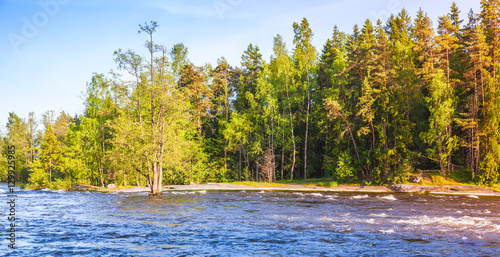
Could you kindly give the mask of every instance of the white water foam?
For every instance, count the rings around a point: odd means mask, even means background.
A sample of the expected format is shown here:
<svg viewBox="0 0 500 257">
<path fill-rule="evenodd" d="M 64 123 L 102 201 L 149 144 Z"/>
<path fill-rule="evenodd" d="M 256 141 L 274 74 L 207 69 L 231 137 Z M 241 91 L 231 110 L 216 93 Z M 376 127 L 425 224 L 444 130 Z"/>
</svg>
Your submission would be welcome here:
<svg viewBox="0 0 500 257">
<path fill-rule="evenodd" d="M 449 216 L 445 217 L 428 217 L 427 215 L 423 215 L 407 220 L 398 220 L 393 222 L 401 224 L 422 225 L 430 225 L 434 226 L 436 225 L 440 225 L 448 227 L 463 228 L 469 228 L 475 230 L 478 228 L 483 228 L 483 232 L 485 228 L 489 228 L 495 231 L 500 232 L 500 225 L 495 224 L 488 220 L 484 218 L 476 217 L 465 216 L 458 218 Z"/>
<path fill-rule="evenodd" d="M 7 191 L 3 189 L 0 189 L 0 193 L 7 193 Z"/>
<path fill-rule="evenodd" d="M 307 195 L 314 196 L 324 196 L 320 193 L 310 193 Z"/>
<path fill-rule="evenodd" d="M 394 230 L 392 229 L 388 229 L 390 230 L 379 230 L 379 232 L 385 234 L 389 234 L 394 233 Z"/>
<path fill-rule="evenodd" d="M 478 199 L 479 197 L 476 195 L 467 195 L 467 197 L 472 198 Z"/>
<path fill-rule="evenodd" d="M 380 213 L 382 214 L 371 214 L 368 216 L 381 217 L 385 217 L 388 215 L 384 213 Z"/>
<path fill-rule="evenodd" d="M 325 196 L 326 200 L 330 200 L 334 201 L 338 199 L 335 198 L 339 196 L 333 195 L 325 195 L 324 198 Z"/>
<path fill-rule="evenodd" d="M 389 200 L 393 201 L 397 200 L 393 195 L 390 195 L 381 197 L 379 198 Z"/>
<path fill-rule="evenodd" d="M 206 190 L 202 190 L 200 191 L 196 191 L 201 194 L 205 194 L 208 192 Z"/>
<path fill-rule="evenodd" d="M 364 224 L 362 223 L 371 224 L 377 224 L 376 220 L 372 218 L 368 219 L 363 218 L 347 217 L 327 217 L 325 216 L 321 218 L 320 217 L 319 221 L 326 222 L 332 222 L 351 223 L 357 223 Z"/>
<path fill-rule="evenodd" d="M 357 195 L 350 197 L 353 199 L 362 199 L 369 198 L 369 196 L 367 195 Z"/>
</svg>

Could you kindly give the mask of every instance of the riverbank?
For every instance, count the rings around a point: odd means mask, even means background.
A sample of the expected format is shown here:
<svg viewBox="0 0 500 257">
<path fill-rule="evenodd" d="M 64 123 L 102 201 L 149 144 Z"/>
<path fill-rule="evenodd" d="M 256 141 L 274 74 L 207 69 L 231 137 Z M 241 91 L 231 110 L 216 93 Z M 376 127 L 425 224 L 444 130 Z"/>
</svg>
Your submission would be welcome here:
<svg viewBox="0 0 500 257">
<path fill-rule="evenodd" d="M 169 185 L 163 187 L 163 191 L 194 191 L 209 190 L 232 191 L 298 191 L 321 192 L 346 192 L 369 193 L 420 193 L 439 194 L 462 195 L 493 196 L 500 196 L 500 192 L 487 188 L 474 186 L 454 185 L 442 185 L 438 186 L 434 185 L 400 184 L 381 186 L 349 185 L 339 185 L 335 187 L 324 187 L 315 185 L 307 184 L 302 185 L 298 184 L 271 184 L 263 183 L 243 182 L 241 183 L 215 183 L 184 185 Z M 97 191 L 110 193 L 115 192 L 150 192 L 149 187 L 128 187 L 130 188 L 106 189 L 102 189 Z"/>
</svg>

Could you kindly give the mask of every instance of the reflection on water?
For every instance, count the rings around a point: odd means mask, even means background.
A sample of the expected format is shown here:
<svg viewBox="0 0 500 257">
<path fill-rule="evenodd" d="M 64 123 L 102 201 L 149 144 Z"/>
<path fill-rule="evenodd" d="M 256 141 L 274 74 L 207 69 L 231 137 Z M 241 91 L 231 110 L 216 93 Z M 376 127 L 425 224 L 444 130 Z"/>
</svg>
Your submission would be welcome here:
<svg viewBox="0 0 500 257">
<path fill-rule="evenodd" d="M 446 255 L 460 256 L 497 255 L 500 251 L 500 198 L 486 197 L 397 194 L 371 194 L 283 192 L 220 192 L 216 191 L 182 192 L 167 192 L 164 196 L 153 198 L 144 193 L 119 193 L 115 194 L 50 191 L 23 191 L 18 193 L 18 215 L 17 251 L 2 250 L 12 256 L 53 255 L 114 256 L 118 255 L 131 256 L 206 255 L 228 256 L 237 255 L 267 255 L 282 256 L 305 255 L 325 256 L 338 255 L 342 256 L 363 255 L 441 256 Z M 5 221 L 6 205 L 0 205 L 5 231 L 7 225 Z M 7 198 L 5 192 L 0 191 L 2 202 Z M 7 239 L 2 241 L 6 250 Z"/>
</svg>

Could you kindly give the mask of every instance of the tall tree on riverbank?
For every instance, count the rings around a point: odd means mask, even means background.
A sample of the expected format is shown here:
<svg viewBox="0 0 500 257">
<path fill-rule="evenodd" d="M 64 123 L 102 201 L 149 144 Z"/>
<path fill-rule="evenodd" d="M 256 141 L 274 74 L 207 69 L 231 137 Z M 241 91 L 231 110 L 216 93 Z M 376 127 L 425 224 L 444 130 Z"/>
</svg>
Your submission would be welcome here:
<svg viewBox="0 0 500 257">
<path fill-rule="evenodd" d="M 15 148 L 14 161 L 15 159 L 15 172 L 17 181 L 22 181 L 27 179 L 27 171 L 29 163 L 29 151 L 28 138 L 27 136 L 28 132 L 28 128 L 25 120 L 16 115 L 14 112 L 9 113 L 8 121 L 6 126 L 7 132 L 5 139 L 7 146 L 14 146 Z M 4 155 L 8 154 L 5 148 Z"/>
<path fill-rule="evenodd" d="M 489 77 L 487 73 L 484 82 L 484 101 L 482 122 L 484 135 L 482 143 L 484 151 L 484 156 L 481 162 L 481 174 L 479 177 L 479 181 L 486 184 L 497 183 L 500 181 L 500 164 L 499 162 L 500 156 L 500 77 L 498 74 L 500 67 L 500 1 L 496 0 L 482 0 L 481 3 L 482 10 L 480 15 L 481 19 L 481 26 L 483 26 L 486 37 L 486 42 L 489 46 L 489 55 L 491 62 L 489 69 Z"/>
<path fill-rule="evenodd" d="M 455 108 L 454 103 L 454 91 L 447 84 L 445 72 L 438 68 L 430 82 L 429 86 L 430 96 L 425 100 L 428 104 L 431 115 L 429 119 L 430 123 L 428 132 L 421 134 L 425 142 L 432 146 L 428 150 L 430 156 L 437 159 L 442 173 L 444 175 L 450 172 L 449 157 L 457 147 L 458 139 L 454 136 L 451 133 L 450 127 Z"/>
<path fill-rule="evenodd" d="M 297 151 L 296 146 L 296 142 L 294 129 L 295 125 L 295 118 L 291 107 L 296 105 L 296 89 L 294 86 L 294 77 L 295 69 L 292 58 L 290 57 L 285 43 L 280 35 L 277 35 L 274 39 L 274 44 L 273 48 L 274 56 L 270 66 L 274 86 L 278 88 L 279 92 L 283 95 L 281 102 L 281 107 L 283 115 L 281 117 L 283 125 L 282 133 L 283 133 L 282 151 L 281 155 L 282 159 L 281 168 L 283 173 L 285 156 L 285 152 L 291 151 L 290 178 L 293 181 L 296 161 L 296 155 Z"/>
<path fill-rule="evenodd" d="M 309 22 L 304 18 L 300 24 L 295 22 L 293 23 L 294 35 L 294 43 L 293 58 L 296 64 L 297 70 L 297 81 L 296 79 L 297 86 L 301 91 L 305 104 L 305 118 L 304 146 L 303 173 L 304 179 L 307 179 L 307 164 L 308 146 L 311 105 L 311 95 L 315 88 L 314 84 L 315 80 L 313 76 L 315 75 L 317 52 L 316 54 L 316 49 L 312 44 L 313 33 L 309 26 Z"/>
<path fill-rule="evenodd" d="M 61 150 L 60 142 L 57 140 L 54 129 L 53 129 L 51 124 L 49 124 L 46 130 L 44 135 L 44 139 L 43 143 L 41 147 L 41 153 L 40 158 L 42 162 L 42 166 L 44 171 L 49 174 L 49 183 L 52 183 L 52 176 L 54 172 L 59 171 L 59 172 L 63 171 L 64 163 L 65 162 L 62 149 Z"/>
</svg>

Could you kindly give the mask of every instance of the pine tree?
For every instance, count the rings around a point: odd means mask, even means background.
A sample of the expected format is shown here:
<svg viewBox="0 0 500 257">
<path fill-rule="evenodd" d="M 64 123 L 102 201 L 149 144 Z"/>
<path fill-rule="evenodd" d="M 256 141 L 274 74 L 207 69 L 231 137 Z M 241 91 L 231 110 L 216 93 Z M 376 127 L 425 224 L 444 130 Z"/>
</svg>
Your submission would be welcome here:
<svg viewBox="0 0 500 257">
<path fill-rule="evenodd" d="M 216 124 L 210 125 L 213 131 L 215 126 L 219 131 L 212 133 L 218 136 L 223 136 L 220 132 L 226 127 L 229 122 L 231 111 L 230 105 L 234 92 L 234 83 L 232 83 L 232 69 L 224 57 L 218 59 L 218 65 L 211 73 L 212 82 L 213 102 L 214 109 L 213 114 L 217 119 Z M 224 169 L 226 173 L 228 170 L 228 158 L 227 140 L 223 138 L 223 153 Z"/>
<path fill-rule="evenodd" d="M 193 116 L 196 117 L 195 124 L 197 128 L 198 132 L 198 138 L 200 145 L 203 137 L 202 132 L 203 120 L 206 116 L 208 111 L 212 106 L 211 97 L 213 93 L 207 82 L 207 77 L 204 69 L 199 67 L 195 67 L 192 63 L 184 67 L 181 73 L 180 86 L 186 89 L 191 101 L 192 107 Z"/>
<path fill-rule="evenodd" d="M 7 125 L 6 123 L 7 133 L 5 138 L 6 140 L 7 146 L 15 146 L 15 172 L 17 181 L 25 181 L 26 179 L 29 162 L 29 143 L 27 135 L 28 133 L 28 128 L 25 120 L 21 118 L 11 111 L 9 114 Z"/>
<path fill-rule="evenodd" d="M 462 144 L 467 148 L 467 154 L 466 163 L 470 170 L 473 180 L 479 173 L 480 169 L 479 165 L 481 161 L 481 149 L 480 138 L 482 128 L 480 128 L 482 118 L 484 114 L 485 95 L 484 93 L 485 83 L 489 75 L 487 69 L 490 65 L 491 59 L 488 55 L 489 47 L 486 43 L 486 38 L 483 27 L 479 25 L 472 11 L 469 15 L 469 22 L 466 27 L 465 31 L 465 35 L 468 39 L 465 46 L 469 54 L 467 59 L 463 60 L 470 66 L 465 74 L 467 98 L 466 107 L 466 112 L 462 115 L 462 119 L 457 120 L 459 124 L 467 133 L 467 137 Z"/>
<path fill-rule="evenodd" d="M 41 153 L 40 158 L 42 161 L 42 166 L 45 171 L 49 174 L 49 183 L 52 183 L 52 176 L 54 172 L 61 172 L 64 164 L 64 159 L 63 152 L 61 148 L 60 143 L 55 136 L 55 132 L 52 126 L 53 125 L 49 125 L 46 130 L 44 134 L 44 140 L 41 149 Z"/>
</svg>

